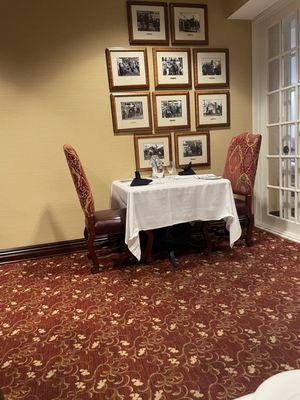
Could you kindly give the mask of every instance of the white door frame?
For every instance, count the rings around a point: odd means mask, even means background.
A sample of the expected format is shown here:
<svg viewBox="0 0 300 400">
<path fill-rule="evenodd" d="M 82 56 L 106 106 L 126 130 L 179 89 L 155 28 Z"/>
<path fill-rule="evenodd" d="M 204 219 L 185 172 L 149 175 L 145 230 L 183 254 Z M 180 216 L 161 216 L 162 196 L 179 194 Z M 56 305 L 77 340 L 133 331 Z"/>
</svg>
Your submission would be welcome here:
<svg viewBox="0 0 300 400">
<path fill-rule="evenodd" d="M 256 178 L 254 203 L 255 221 L 256 226 L 294 241 L 300 242 L 300 224 L 296 229 L 290 230 L 282 224 L 278 224 L 274 216 L 274 222 L 266 222 L 263 217 L 267 204 L 267 192 L 264 177 L 267 170 L 267 163 L 266 154 L 268 154 L 267 127 L 267 100 L 265 87 L 267 83 L 266 69 L 266 59 L 265 57 L 266 51 L 265 47 L 267 42 L 265 35 L 265 28 L 264 21 L 280 12 L 280 10 L 294 4 L 296 0 L 279 0 L 276 4 L 264 12 L 252 22 L 252 69 L 253 73 L 252 82 L 252 99 L 253 121 L 253 131 L 262 134 L 263 138 L 262 143 Z"/>
</svg>

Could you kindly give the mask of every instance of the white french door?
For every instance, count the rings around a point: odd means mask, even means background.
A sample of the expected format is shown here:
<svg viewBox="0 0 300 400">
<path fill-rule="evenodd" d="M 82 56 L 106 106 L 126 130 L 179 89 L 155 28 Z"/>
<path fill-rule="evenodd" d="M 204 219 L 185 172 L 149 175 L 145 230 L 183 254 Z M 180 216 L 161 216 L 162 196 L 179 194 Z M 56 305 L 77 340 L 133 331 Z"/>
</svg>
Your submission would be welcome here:
<svg viewBox="0 0 300 400">
<path fill-rule="evenodd" d="M 253 40 L 254 62 L 253 66 L 254 126 L 255 130 L 262 133 L 263 139 L 257 178 L 256 203 L 256 219 L 257 225 L 295 240 L 300 241 L 300 85 L 300 0 L 295 1 L 282 1 L 253 23 Z"/>
</svg>

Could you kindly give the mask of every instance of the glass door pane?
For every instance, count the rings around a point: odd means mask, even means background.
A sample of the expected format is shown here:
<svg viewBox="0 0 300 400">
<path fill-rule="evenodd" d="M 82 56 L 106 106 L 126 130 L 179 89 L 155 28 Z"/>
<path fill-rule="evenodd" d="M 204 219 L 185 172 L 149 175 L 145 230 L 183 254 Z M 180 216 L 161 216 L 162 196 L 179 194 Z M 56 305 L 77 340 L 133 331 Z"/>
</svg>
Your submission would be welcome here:
<svg viewBox="0 0 300 400">
<path fill-rule="evenodd" d="M 281 154 L 284 155 L 293 155 L 295 154 L 296 140 L 296 125 L 294 124 L 290 124 L 288 125 L 283 125 L 282 128 L 282 135 Z"/>
<path fill-rule="evenodd" d="M 268 96 L 269 108 L 269 123 L 271 124 L 280 122 L 279 121 L 279 93 L 275 93 Z"/>
<path fill-rule="evenodd" d="M 288 195 L 287 191 L 281 191 L 281 217 L 285 219 L 288 219 L 289 214 L 289 210 L 290 204 L 289 205 Z"/>
<path fill-rule="evenodd" d="M 295 121 L 296 117 L 296 105 L 295 88 L 291 88 L 293 89 L 284 90 L 282 93 L 282 121 L 285 122 L 291 121 Z"/>
<path fill-rule="evenodd" d="M 279 63 L 279 59 L 275 59 L 275 60 L 269 62 L 269 83 L 268 88 L 269 92 L 274 91 L 279 89 L 280 83 L 279 75 L 280 73 Z"/>
<path fill-rule="evenodd" d="M 282 161 L 282 166 L 281 170 L 282 174 L 282 185 L 280 186 L 287 188 L 294 188 L 295 186 L 295 159 L 285 159 L 283 160 Z"/>
<path fill-rule="evenodd" d="M 281 203 L 281 217 L 288 220 L 293 221 L 294 221 L 295 217 L 295 192 L 288 191 L 284 190 L 281 194 L 282 198 Z"/>
<path fill-rule="evenodd" d="M 280 49 L 279 42 L 280 44 L 280 28 L 279 24 L 276 24 L 269 29 L 268 34 L 268 55 L 269 59 L 272 58 L 273 58 L 279 55 Z"/>
<path fill-rule="evenodd" d="M 268 134 L 269 150 L 269 155 L 279 155 L 279 126 L 276 126 L 268 128 Z"/>
<path fill-rule="evenodd" d="M 294 51 L 293 53 L 289 53 L 284 56 L 282 65 L 283 67 L 283 87 L 287 87 L 292 85 L 296 83 L 297 76 L 296 59 L 296 54 Z"/>
<path fill-rule="evenodd" d="M 296 205 L 296 193 L 294 192 L 289 192 L 289 196 L 290 212 L 289 218 L 290 220 L 294 220 L 295 219 Z"/>
<path fill-rule="evenodd" d="M 268 160 L 269 166 L 269 180 L 268 184 L 272 186 L 276 186 L 279 187 L 279 158 L 272 158 Z"/>
<path fill-rule="evenodd" d="M 279 217 L 280 215 L 280 206 L 279 193 L 280 193 L 278 189 L 276 189 L 270 188 L 272 189 L 268 189 L 268 213 L 273 216 Z"/>
<path fill-rule="evenodd" d="M 282 25 L 282 34 L 283 52 L 285 52 L 292 49 L 296 47 L 297 43 L 297 15 L 294 14 L 283 18 Z"/>
<path fill-rule="evenodd" d="M 297 134 L 297 140 L 296 149 L 297 147 L 296 153 L 299 157 L 300 153 L 300 125 L 298 125 Z M 300 113 L 299 114 L 300 116 Z"/>
<path fill-rule="evenodd" d="M 295 170 L 297 185 L 297 189 L 300 190 L 300 158 L 298 158 L 297 160 L 296 158 L 296 163 Z M 299 217 L 300 215 L 300 207 L 299 209 Z M 299 198 L 300 196 L 300 191 L 299 193 Z M 300 201 L 300 198 L 299 199 Z"/>
</svg>

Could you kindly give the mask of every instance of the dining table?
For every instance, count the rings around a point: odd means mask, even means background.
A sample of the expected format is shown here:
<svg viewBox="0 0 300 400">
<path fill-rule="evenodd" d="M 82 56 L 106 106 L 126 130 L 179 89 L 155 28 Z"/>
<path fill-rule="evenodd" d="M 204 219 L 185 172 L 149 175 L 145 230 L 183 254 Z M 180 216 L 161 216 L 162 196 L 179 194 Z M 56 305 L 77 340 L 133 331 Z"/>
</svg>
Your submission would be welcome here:
<svg viewBox="0 0 300 400">
<path fill-rule="evenodd" d="M 197 221 L 225 220 L 227 229 L 229 233 L 229 241 L 231 248 L 241 235 L 241 229 L 230 181 L 212 174 L 204 174 L 200 175 L 188 175 L 184 176 L 176 175 L 167 176 L 163 178 L 154 179 L 149 185 L 141 186 L 131 186 L 132 179 L 114 180 L 111 187 L 111 208 L 127 208 L 126 217 L 125 241 L 131 253 L 140 261 L 142 255 L 139 232 L 143 231 L 152 233 L 155 229 L 172 226 L 178 224 Z M 150 238 L 150 251 L 152 246 Z"/>
</svg>

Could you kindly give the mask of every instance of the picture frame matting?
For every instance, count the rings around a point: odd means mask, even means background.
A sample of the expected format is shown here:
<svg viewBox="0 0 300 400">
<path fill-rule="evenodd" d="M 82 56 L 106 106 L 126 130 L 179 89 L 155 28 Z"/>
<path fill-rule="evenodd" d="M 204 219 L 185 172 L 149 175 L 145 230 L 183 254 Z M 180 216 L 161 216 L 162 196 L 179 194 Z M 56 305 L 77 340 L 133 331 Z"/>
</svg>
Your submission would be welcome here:
<svg viewBox="0 0 300 400">
<path fill-rule="evenodd" d="M 229 90 L 218 90 L 214 91 L 195 91 L 195 99 L 196 121 L 196 129 L 211 128 L 221 128 L 230 127 L 230 94 Z"/>
<path fill-rule="evenodd" d="M 191 125 L 190 114 L 190 100 L 189 91 L 159 91 L 152 93 L 154 127 L 155 131 L 165 130 L 190 129 Z"/>
<path fill-rule="evenodd" d="M 112 94 L 110 94 L 113 126 L 114 133 L 121 133 L 152 132 L 152 122 L 151 99 L 149 92 L 143 93 Z"/>
<path fill-rule="evenodd" d="M 170 9 L 171 41 L 173 45 L 208 45 L 208 8 L 206 4 L 188 3 L 170 3 Z"/>
<path fill-rule="evenodd" d="M 153 59 L 154 75 L 155 89 L 187 89 L 192 86 L 191 75 L 191 49 L 187 48 L 153 48 Z"/>
<path fill-rule="evenodd" d="M 128 25 L 129 41 L 131 45 L 137 45 L 141 44 L 150 45 L 169 45 L 169 28 L 168 7 L 167 3 L 140 1 L 127 1 L 127 11 Z"/>
<path fill-rule="evenodd" d="M 210 134 L 208 130 L 203 131 L 189 132 L 175 132 L 175 138 L 174 136 L 175 145 L 175 156 L 176 168 L 182 168 L 186 166 L 191 162 L 193 167 L 205 167 L 210 166 L 211 161 L 210 150 Z"/>
<path fill-rule="evenodd" d="M 163 134 L 134 135 L 134 143 L 136 166 L 136 170 L 143 171 L 151 171 L 152 169 L 150 165 L 151 155 L 158 155 L 163 162 L 164 166 L 168 166 L 170 161 L 172 161 L 172 142 L 170 133 L 161 133 Z"/>
<path fill-rule="evenodd" d="M 229 87 L 229 49 L 200 49 L 193 49 L 194 80 L 195 89 L 210 88 L 225 88 Z"/>
<path fill-rule="evenodd" d="M 110 91 L 119 91 L 142 90 L 149 90 L 149 78 L 148 63 L 147 48 L 106 48 L 106 55 L 108 78 Z"/>
</svg>

